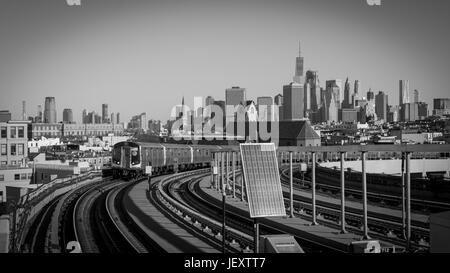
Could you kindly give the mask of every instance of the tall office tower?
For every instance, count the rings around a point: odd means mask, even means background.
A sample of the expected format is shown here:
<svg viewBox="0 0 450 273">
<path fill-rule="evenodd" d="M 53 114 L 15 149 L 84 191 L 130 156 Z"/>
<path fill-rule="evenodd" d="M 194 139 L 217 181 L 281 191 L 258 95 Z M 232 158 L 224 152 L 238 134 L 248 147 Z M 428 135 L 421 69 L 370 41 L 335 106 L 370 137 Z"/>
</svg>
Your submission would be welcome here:
<svg viewBox="0 0 450 273">
<path fill-rule="evenodd" d="M 205 100 L 205 106 L 209 106 L 214 104 L 214 98 L 211 96 L 207 96 Z"/>
<path fill-rule="evenodd" d="M 88 119 L 87 111 L 85 108 L 82 112 L 82 124 L 86 124 L 88 123 L 87 119 Z"/>
<path fill-rule="evenodd" d="M 22 120 L 28 120 L 26 112 L 26 102 L 24 101 L 22 101 Z"/>
<path fill-rule="evenodd" d="M 44 123 L 55 123 L 57 122 L 56 107 L 55 102 L 55 98 L 53 97 L 46 97 L 45 99 L 44 118 Z"/>
<path fill-rule="evenodd" d="M 108 123 L 109 116 L 108 115 L 108 104 L 102 104 L 102 123 Z"/>
<path fill-rule="evenodd" d="M 101 124 L 102 123 L 102 119 L 101 115 L 96 113 L 95 116 L 95 124 Z"/>
<path fill-rule="evenodd" d="M 311 111 L 311 96 L 310 83 L 306 82 L 305 81 L 304 88 L 304 105 L 305 117 L 309 116 L 309 112 Z M 306 114 L 307 112 L 308 114 L 308 115 Z"/>
<path fill-rule="evenodd" d="M 409 97 L 409 81 L 407 80 L 400 80 L 399 83 L 399 104 L 400 106 L 406 103 L 408 103 L 410 102 Z"/>
<path fill-rule="evenodd" d="M 116 115 L 116 123 L 119 124 L 120 124 L 120 115 L 119 111 Z"/>
<path fill-rule="evenodd" d="M 140 114 L 140 127 L 139 125 L 140 129 L 141 129 L 145 131 L 148 129 L 148 123 L 146 114 L 145 112 Z M 184 124 L 182 125 L 184 126 Z M 186 127 L 182 127 L 184 128 Z"/>
<path fill-rule="evenodd" d="M 414 91 L 414 103 L 419 103 L 419 92 L 416 88 Z"/>
<path fill-rule="evenodd" d="M 273 98 L 269 96 L 264 96 L 266 97 L 258 97 L 257 100 L 257 110 L 260 120 L 265 121 L 272 121 L 274 120 L 273 109 Z"/>
<path fill-rule="evenodd" d="M 304 59 L 301 55 L 301 45 L 299 42 L 299 55 L 296 59 L 295 72 L 295 76 L 293 77 L 293 81 L 296 83 L 300 84 L 304 84 L 305 80 L 303 74 L 304 70 Z"/>
<path fill-rule="evenodd" d="M 339 109 L 341 108 L 342 96 L 343 98 L 342 80 L 338 79 L 334 79 L 336 80 L 330 80 L 326 81 L 326 88 L 327 92 L 330 92 L 330 89 L 333 93 L 334 91 L 335 96 L 334 98 L 338 108 Z"/>
<path fill-rule="evenodd" d="M 310 110 L 314 112 L 315 110 L 316 112 L 321 104 L 320 81 L 319 83 L 318 71 L 314 71 L 308 70 L 306 73 L 306 80 L 309 85 L 309 91 L 308 89 L 309 95 L 309 100 Z"/>
<path fill-rule="evenodd" d="M 42 123 L 43 119 L 41 118 L 43 118 L 42 107 L 41 105 L 38 105 L 37 112 L 37 116 L 35 118 L 35 122 L 38 123 Z"/>
<path fill-rule="evenodd" d="M 359 80 L 355 80 L 354 87 L 354 94 L 358 94 L 359 92 L 360 81 Z"/>
<path fill-rule="evenodd" d="M 72 109 L 69 109 L 67 108 L 63 110 L 63 123 L 73 123 L 73 114 Z"/>
<path fill-rule="evenodd" d="M 322 95 L 322 115 L 321 120 L 324 122 L 337 122 L 338 120 L 339 103 L 337 99 L 338 97 L 337 86 L 328 86 L 330 87 L 325 90 L 323 90 Z"/>
<path fill-rule="evenodd" d="M 290 84 L 283 86 L 283 104 L 284 112 L 283 114 L 284 120 L 296 120 L 304 118 L 304 91 L 303 85 L 294 82 Z"/>
<path fill-rule="evenodd" d="M 226 90 L 225 98 L 226 106 L 235 106 L 239 104 L 242 104 L 244 107 L 246 104 L 246 92 L 245 88 L 236 87 L 232 87 L 227 89 Z"/>
<path fill-rule="evenodd" d="M 114 113 L 112 113 L 111 112 L 110 119 L 111 124 L 115 124 L 115 119 L 114 121 L 115 117 Z"/>
<path fill-rule="evenodd" d="M 367 93 L 367 101 L 371 101 L 374 100 L 374 92 L 372 92 L 371 87 Z"/>
<path fill-rule="evenodd" d="M 283 105 L 283 95 L 279 94 L 275 96 L 274 99 L 274 103 L 279 106 Z"/>
<path fill-rule="evenodd" d="M 279 94 L 275 96 L 274 99 L 275 104 L 278 106 L 278 118 L 280 121 L 284 120 L 284 112 L 283 99 L 283 95 Z"/>
<path fill-rule="evenodd" d="M 379 92 L 375 97 L 375 111 L 377 116 L 379 120 L 384 120 L 384 122 L 387 122 L 388 120 L 387 114 L 388 112 L 388 95 L 381 91 L 379 91 Z"/>
<path fill-rule="evenodd" d="M 344 96 L 342 104 L 342 108 L 353 108 L 352 106 L 351 85 L 348 78 L 347 77 L 344 87 Z"/>
<path fill-rule="evenodd" d="M 226 110 L 225 117 L 225 127 L 227 127 L 229 123 L 234 123 L 235 119 L 235 114 L 234 110 L 238 105 L 242 105 L 242 107 L 246 107 L 246 90 L 245 88 L 235 87 L 231 87 L 233 88 L 226 89 L 225 100 L 226 105 L 225 112 Z"/>
</svg>

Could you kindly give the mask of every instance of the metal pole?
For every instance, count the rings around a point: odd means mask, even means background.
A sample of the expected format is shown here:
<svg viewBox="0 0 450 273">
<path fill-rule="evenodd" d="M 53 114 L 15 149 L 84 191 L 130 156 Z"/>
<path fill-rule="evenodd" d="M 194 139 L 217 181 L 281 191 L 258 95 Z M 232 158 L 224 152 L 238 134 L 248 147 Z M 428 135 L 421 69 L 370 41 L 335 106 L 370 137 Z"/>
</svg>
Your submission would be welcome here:
<svg viewBox="0 0 450 273">
<path fill-rule="evenodd" d="M 224 176 L 225 170 L 225 154 L 223 151 L 221 154 L 221 178 L 222 182 L 221 187 L 222 192 L 225 187 L 224 186 L 225 182 L 226 184 L 225 177 L 227 176 Z"/>
<path fill-rule="evenodd" d="M 292 218 L 294 217 L 294 213 L 293 196 L 293 154 L 290 150 L 289 155 L 289 159 L 290 177 L 290 218 Z"/>
<path fill-rule="evenodd" d="M 229 183 L 229 163 L 230 159 L 229 152 L 226 152 L 226 174 L 225 178 L 226 177 L 225 181 L 226 181 L 225 191 L 227 190 Z"/>
<path fill-rule="evenodd" d="M 244 183 L 244 179 L 245 179 L 243 171 L 243 165 L 242 158 L 238 157 L 240 158 L 239 160 L 241 171 L 240 187 L 241 191 L 241 201 L 244 201 L 244 197 L 245 191 L 244 186 L 245 188 Z"/>
<path fill-rule="evenodd" d="M 312 152 L 312 182 L 311 186 L 312 192 L 312 221 L 311 225 L 317 225 L 316 216 L 316 194 L 315 190 L 316 184 L 316 153 L 314 152 Z"/>
<path fill-rule="evenodd" d="M 366 171 L 366 152 L 362 152 L 362 180 L 363 206 L 363 216 L 364 234 L 363 239 L 366 240 L 370 239 L 369 235 L 368 234 L 368 226 L 367 207 L 367 190 Z"/>
<path fill-rule="evenodd" d="M 225 247 L 226 229 L 226 191 L 225 184 L 223 184 L 222 193 L 223 212 L 222 235 L 222 253 L 225 253 Z"/>
<path fill-rule="evenodd" d="M 406 220 L 407 218 L 406 226 L 407 230 L 406 232 L 407 238 L 406 236 L 407 242 L 407 247 L 408 251 L 410 250 L 411 240 L 411 202 L 410 204 L 411 198 L 411 186 L 410 165 L 410 161 L 411 155 L 408 151 L 406 154 Z"/>
<path fill-rule="evenodd" d="M 254 254 L 259 253 L 259 224 L 256 217 L 255 219 L 254 217 L 254 247 L 255 245 Z"/>
<path fill-rule="evenodd" d="M 403 239 L 406 239 L 406 221 L 405 202 L 405 182 L 404 167 L 405 159 L 404 154 L 402 151 L 401 162 L 401 178 L 402 196 L 402 205 L 401 203 L 402 211 L 402 233 Z"/>
<path fill-rule="evenodd" d="M 237 197 L 235 195 L 235 193 L 236 176 L 235 169 L 236 154 L 234 151 L 232 154 L 232 165 L 233 181 L 233 198 Z"/>
<path fill-rule="evenodd" d="M 348 233 L 346 232 L 345 223 L 345 179 L 344 162 L 345 158 L 344 160 L 345 153 L 343 152 L 340 153 L 340 157 L 341 163 L 340 161 L 341 173 L 341 233 Z"/>
</svg>

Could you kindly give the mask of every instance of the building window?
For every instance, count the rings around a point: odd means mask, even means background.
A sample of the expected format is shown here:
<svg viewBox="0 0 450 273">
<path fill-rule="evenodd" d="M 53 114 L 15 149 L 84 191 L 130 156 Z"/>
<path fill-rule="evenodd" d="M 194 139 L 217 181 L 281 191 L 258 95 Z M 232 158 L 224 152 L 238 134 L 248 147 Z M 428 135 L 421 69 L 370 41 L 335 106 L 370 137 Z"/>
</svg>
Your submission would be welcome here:
<svg viewBox="0 0 450 273">
<path fill-rule="evenodd" d="M 16 161 L 11 161 L 11 165 L 16 165 Z"/>
<path fill-rule="evenodd" d="M 15 180 L 20 180 L 20 174 L 15 174 L 14 177 Z"/>
<path fill-rule="evenodd" d="M 6 166 L 7 165 L 7 161 L 1 161 L 0 164 L 2 166 Z"/>
<path fill-rule="evenodd" d="M 2 173 L 0 176 L 0 181 L 4 181 L 4 175 Z"/>
<path fill-rule="evenodd" d="M 26 173 L 22 173 L 21 176 L 21 180 L 26 180 L 27 178 L 27 174 Z"/>
<path fill-rule="evenodd" d="M 28 179 L 31 180 L 32 178 L 32 173 L 29 173 L 28 175 Z"/>
<path fill-rule="evenodd" d="M 1 129 L 1 138 L 7 138 L 7 127 L 2 126 Z"/>
<path fill-rule="evenodd" d="M 8 155 L 7 154 L 7 144 L 1 144 L 0 153 L 2 156 Z"/>
<path fill-rule="evenodd" d="M 24 144 L 18 144 L 18 155 L 24 155 Z"/>
<path fill-rule="evenodd" d="M 10 138 L 16 138 L 16 127 L 10 127 Z"/>
<path fill-rule="evenodd" d="M 22 126 L 20 127 L 18 127 L 18 137 L 20 138 L 24 138 L 24 127 Z"/>
<path fill-rule="evenodd" d="M 16 144 L 11 144 L 10 147 L 10 155 L 17 155 L 16 146 Z"/>
</svg>

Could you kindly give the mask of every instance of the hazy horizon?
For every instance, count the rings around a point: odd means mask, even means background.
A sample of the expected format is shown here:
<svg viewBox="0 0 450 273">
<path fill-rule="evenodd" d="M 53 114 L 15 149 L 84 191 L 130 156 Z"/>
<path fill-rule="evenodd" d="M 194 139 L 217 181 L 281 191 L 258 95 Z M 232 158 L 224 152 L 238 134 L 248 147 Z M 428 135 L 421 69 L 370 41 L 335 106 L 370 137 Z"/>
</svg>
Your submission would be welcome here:
<svg viewBox="0 0 450 273">
<path fill-rule="evenodd" d="M 421 101 L 427 102 L 431 111 L 433 98 L 449 98 L 450 74 L 450 55 L 448 51 L 450 16 L 450 2 L 443 0 L 425 1 L 413 0 L 383 1 L 380 7 L 368 6 L 365 0 L 298 0 L 272 1 L 236 0 L 218 1 L 210 0 L 160 1 L 81 0 L 81 7 L 68 6 L 65 0 L 28 1 L 24 0 L 1 0 L 0 19 L 0 110 L 11 110 L 14 119 L 21 119 L 22 100 L 26 100 L 28 116 L 36 116 L 37 105 L 44 107 L 44 97 L 51 96 L 56 97 L 57 119 L 62 120 L 63 108 L 72 108 L 75 121 L 80 122 L 82 109 L 101 113 L 101 103 L 109 104 L 109 114 L 121 112 L 121 122 L 128 122 L 131 116 L 146 111 L 148 119 L 168 120 L 172 106 L 180 103 L 183 95 L 187 105 L 193 106 L 193 96 L 210 96 L 223 101 L 226 87 L 239 86 L 247 89 L 247 98 L 255 100 L 259 96 L 274 96 L 282 91 L 282 86 L 292 81 L 299 40 L 302 44 L 302 54 L 305 59 L 305 70 L 318 70 L 322 88 L 328 79 L 341 79 L 360 80 L 360 90 L 365 94 L 371 87 L 373 92 L 384 91 L 389 95 L 389 104 L 398 104 L 399 79 L 410 81 L 410 100 L 414 89 L 419 89 Z"/>
</svg>

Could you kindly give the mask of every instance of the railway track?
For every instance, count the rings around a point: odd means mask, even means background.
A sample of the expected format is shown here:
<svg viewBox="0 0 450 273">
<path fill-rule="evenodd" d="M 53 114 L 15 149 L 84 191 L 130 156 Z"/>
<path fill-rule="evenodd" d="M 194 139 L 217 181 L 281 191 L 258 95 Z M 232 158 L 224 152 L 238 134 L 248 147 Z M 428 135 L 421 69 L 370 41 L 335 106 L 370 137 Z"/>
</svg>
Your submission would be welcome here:
<svg viewBox="0 0 450 273">
<path fill-rule="evenodd" d="M 397 238 L 402 235 L 401 217 L 373 212 L 369 211 L 368 215 L 369 221 L 369 225 L 371 225 L 372 229 L 384 229 L 386 233 L 393 231 L 397 233 Z M 331 202 L 325 202 L 318 200 L 316 203 L 319 210 L 328 214 L 330 219 L 340 220 L 340 204 L 335 204 Z M 412 220 L 412 230 L 415 236 L 429 240 L 429 224 L 416 220 Z M 357 223 L 361 221 L 361 209 L 353 208 L 346 205 L 346 221 Z M 309 213 L 312 209 L 311 204 L 311 198 L 307 198 L 294 194 L 294 201 L 296 201 L 299 209 L 307 210 Z M 289 179 L 286 175 L 286 171 L 283 171 L 283 175 L 281 177 L 282 182 L 285 186 L 289 186 Z M 294 190 L 305 191 L 309 191 L 297 183 L 294 182 Z M 327 198 L 336 199 L 336 195 L 319 192 L 318 194 Z M 288 197 L 287 192 L 284 197 Z"/>
<path fill-rule="evenodd" d="M 165 191 L 172 191 L 171 195 L 181 204 L 188 205 L 190 210 L 200 213 L 209 219 L 213 219 L 218 224 L 217 229 L 221 229 L 222 213 L 222 207 L 210 202 L 206 201 L 202 196 L 198 194 L 198 183 L 204 177 L 191 177 L 187 179 L 172 182 L 165 185 Z M 242 238 L 233 239 L 250 252 L 254 249 L 253 240 L 253 223 L 252 219 L 234 212 L 231 210 L 227 210 L 226 217 L 227 229 L 227 242 L 232 241 L 233 231 L 239 231 L 239 233 Z M 309 241 L 304 238 L 299 238 L 295 238 L 298 240 L 306 252 L 337 252 L 340 251 L 323 245 L 319 245 L 317 242 Z M 261 223 L 260 228 L 261 235 L 268 234 L 274 234 L 287 233 L 274 226 L 268 226 Z M 245 233 L 245 237 L 241 235 Z"/>
<path fill-rule="evenodd" d="M 176 177 L 163 180 L 156 186 L 158 190 L 154 192 L 153 200 L 157 202 L 161 208 L 176 218 L 178 223 L 183 225 L 198 237 L 216 248 L 220 250 L 222 242 L 222 223 L 214 218 L 208 216 L 204 214 L 203 208 L 190 204 L 185 199 L 181 197 L 184 194 L 181 188 L 184 184 L 193 179 L 198 179 L 206 175 L 204 170 L 193 172 Z M 239 230 L 232 227 L 228 227 L 225 235 L 226 241 L 225 247 L 227 252 L 252 252 L 253 246 L 253 237 Z"/>
<path fill-rule="evenodd" d="M 438 212 L 450 210 L 450 203 L 435 201 L 412 198 L 411 201 L 411 206 L 413 211 L 417 211 L 419 213 L 429 213 L 430 211 L 434 211 Z M 384 206 L 392 208 L 397 208 L 401 206 L 402 200 L 400 196 L 396 196 L 387 194 L 380 193 L 368 192 L 367 194 L 368 200 L 378 204 Z M 335 186 L 324 183 L 316 182 L 316 187 L 332 194 L 340 193 L 340 186 Z M 301 188 L 306 189 L 311 189 L 311 181 L 300 179 L 294 176 L 293 178 L 297 188 L 301 185 Z M 346 194 L 352 195 L 353 197 L 357 197 L 362 198 L 362 194 L 360 189 L 356 189 L 352 187 L 347 186 L 345 190 Z M 284 169 L 282 172 L 282 176 L 289 181 L 288 173 L 289 169 Z"/>
</svg>

